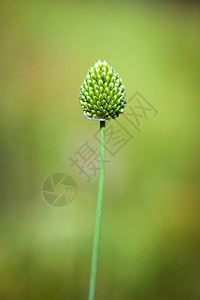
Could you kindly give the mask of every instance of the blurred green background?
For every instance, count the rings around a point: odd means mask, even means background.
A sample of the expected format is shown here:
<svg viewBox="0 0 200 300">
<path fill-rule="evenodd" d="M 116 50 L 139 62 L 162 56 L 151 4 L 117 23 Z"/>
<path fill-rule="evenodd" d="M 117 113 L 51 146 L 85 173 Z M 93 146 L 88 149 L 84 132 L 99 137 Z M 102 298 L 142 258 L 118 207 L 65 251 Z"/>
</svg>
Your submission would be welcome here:
<svg viewBox="0 0 200 300">
<path fill-rule="evenodd" d="M 0 1 L 0 150 L 0 190 L 0 300 L 35 299 L 87 299 L 95 218 L 98 175 L 89 183 L 70 164 L 69 159 L 84 141 L 91 139 L 99 124 L 85 120 L 78 99 L 80 86 L 87 71 L 98 59 L 106 60 L 122 76 L 128 99 L 138 90 L 158 111 L 158 115 L 146 122 L 140 134 L 123 148 L 115 158 L 111 159 L 106 171 L 104 206 L 100 253 L 96 292 L 96 299 L 122 300 L 169 299 L 193 300 L 200 299 L 200 228 L 199 177 L 200 157 L 199 122 L 200 18 L 199 6 L 193 2 L 145 2 L 117 1 L 69 2 L 61 1 Z M 67 207 L 55 208 L 44 201 L 41 191 L 44 179 L 55 172 L 66 172 L 75 179 L 78 188 L 76 198 Z"/>
</svg>

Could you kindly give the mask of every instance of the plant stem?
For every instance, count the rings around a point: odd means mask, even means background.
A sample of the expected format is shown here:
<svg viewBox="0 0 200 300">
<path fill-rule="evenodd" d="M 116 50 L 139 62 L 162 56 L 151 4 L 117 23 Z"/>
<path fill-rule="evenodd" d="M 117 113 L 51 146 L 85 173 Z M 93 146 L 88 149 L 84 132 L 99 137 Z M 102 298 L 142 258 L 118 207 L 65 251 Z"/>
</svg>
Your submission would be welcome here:
<svg viewBox="0 0 200 300">
<path fill-rule="evenodd" d="M 99 178 L 98 197 L 97 202 L 96 221 L 94 239 L 93 248 L 92 259 L 91 272 L 90 281 L 89 300 L 94 300 L 95 294 L 96 275 L 97 271 L 98 256 L 100 239 L 101 225 L 102 216 L 103 196 L 104 183 L 105 163 L 105 121 L 100 121 L 100 165 Z"/>
</svg>

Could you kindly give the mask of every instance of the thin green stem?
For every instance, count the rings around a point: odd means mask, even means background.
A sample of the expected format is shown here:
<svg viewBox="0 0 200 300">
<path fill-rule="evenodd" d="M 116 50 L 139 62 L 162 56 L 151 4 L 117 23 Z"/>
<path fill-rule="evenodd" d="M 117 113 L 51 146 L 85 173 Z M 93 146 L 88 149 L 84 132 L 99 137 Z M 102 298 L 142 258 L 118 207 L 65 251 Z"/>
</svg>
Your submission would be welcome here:
<svg viewBox="0 0 200 300">
<path fill-rule="evenodd" d="M 94 300 L 95 294 L 96 275 L 97 271 L 98 256 L 100 239 L 101 225 L 102 216 L 103 196 L 104 183 L 105 163 L 105 121 L 100 121 L 100 165 L 99 178 L 98 197 L 97 202 L 96 221 L 94 239 L 93 248 L 92 259 L 91 272 L 90 281 L 89 300 Z"/>
</svg>

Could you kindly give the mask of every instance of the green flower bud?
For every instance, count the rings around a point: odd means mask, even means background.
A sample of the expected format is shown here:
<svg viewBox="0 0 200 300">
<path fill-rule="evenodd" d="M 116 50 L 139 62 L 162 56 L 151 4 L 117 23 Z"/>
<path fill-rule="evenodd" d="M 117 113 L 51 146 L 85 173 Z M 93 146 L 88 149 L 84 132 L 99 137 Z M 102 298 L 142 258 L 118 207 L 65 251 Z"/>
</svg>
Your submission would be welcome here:
<svg viewBox="0 0 200 300">
<path fill-rule="evenodd" d="M 80 88 L 80 93 L 79 100 L 83 110 L 84 110 L 84 116 L 89 119 L 96 120 L 108 120 L 112 118 L 114 119 L 124 112 L 124 108 L 126 105 L 127 101 L 126 99 L 125 88 L 119 75 L 113 68 L 108 65 L 106 61 L 102 61 L 98 60 L 98 61 L 94 66 L 89 69 L 87 74 Z"/>
</svg>

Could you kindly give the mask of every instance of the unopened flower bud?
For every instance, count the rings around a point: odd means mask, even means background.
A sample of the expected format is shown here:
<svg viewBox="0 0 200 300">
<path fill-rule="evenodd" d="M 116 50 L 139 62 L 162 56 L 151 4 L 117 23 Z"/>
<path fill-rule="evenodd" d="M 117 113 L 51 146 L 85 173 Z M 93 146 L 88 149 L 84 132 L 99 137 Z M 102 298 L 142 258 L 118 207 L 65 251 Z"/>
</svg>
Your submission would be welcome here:
<svg viewBox="0 0 200 300">
<path fill-rule="evenodd" d="M 80 88 L 80 94 L 79 98 L 81 106 L 84 111 L 84 115 L 88 118 L 93 120 L 97 120 L 101 119 L 108 120 L 112 118 L 114 119 L 124 112 L 124 108 L 126 105 L 127 101 L 126 99 L 125 88 L 119 75 L 113 68 L 108 65 L 106 61 L 101 61 L 99 60 L 94 66 L 89 69 L 87 74 Z"/>
</svg>

